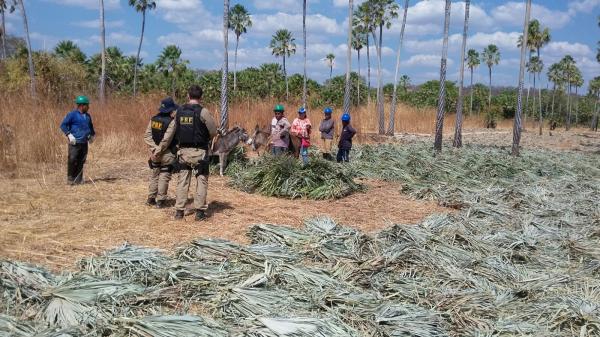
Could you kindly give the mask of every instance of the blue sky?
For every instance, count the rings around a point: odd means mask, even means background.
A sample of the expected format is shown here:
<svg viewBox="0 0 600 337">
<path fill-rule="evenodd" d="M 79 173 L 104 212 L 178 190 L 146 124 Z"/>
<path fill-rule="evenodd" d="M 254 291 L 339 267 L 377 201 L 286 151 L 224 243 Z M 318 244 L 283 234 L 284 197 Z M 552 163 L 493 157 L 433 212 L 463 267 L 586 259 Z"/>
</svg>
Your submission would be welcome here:
<svg viewBox="0 0 600 337">
<path fill-rule="evenodd" d="M 152 63 L 165 45 L 176 44 L 182 48 L 184 58 L 190 60 L 192 66 L 201 69 L 220 69 L 222 54 L 222 0 L 157 0 L 157 9 L 148 15 L 142 58 Z M 572 54 L 587 80 L 600 75 L 600 66 L 595 59 L 596 43 L 600 38 L 597 17 L 600 13 L 600 0 L 560 0 L 534 1 L 532 16 L 551 29 L 552 42 L 541 51 L 545 69 L 566 54 Z M 34 49 L 52 49 L 59 40 L 68 39 L 75 40 L 88 55 L 99 52 L 98 0 L 25 0 Z M 515 43 L 521 33 L 524 13 L 524 1 L 472 0 L 468 47 L 481 51 L 489 43 L 497 44 L 501 52 L 501 63 L 494 69 L 493 82 L 498 85 L 516 86 L 520 55 Z M 288 73 L 302 72 L 302 0 L 232 0 L 231 5 L 241 3 L 251 12 L 254 25 L 240 40 L 238 69 L 276 61 L 268 47 L 271 36 L 277 29 L 285 28 L 292 30 L 299 50 L 288 62 Z M 415 1 L 411 0 L 400 72 L 410 76 L 414 85 L 439 77 L 444 0 Z M 346 38 L 348 6 L 346 0 L 309 0 L 307 26 L 308 58 L 309 76 L 321 82 L 328 78 L 328 67 L 323 59 L 326 54 L 333 53 L 337 56 L 333 74 L 341 74 L 345 69 Z M 126 0 L 105 0 L 108 46 L 119 46 L 126 54 L 134 54 L 137 47 L 142 17 L 128 6 Z M 453 1 L 452 12 L 448 80 L 458 81 L 464 2 Z M 383 65 L 385 82 L 392 82 L 400 25 L 398 18 L 389 30 L 384 31 Z M 16 13 L 8 16 L 8 34 L 22 34 L 22 22 Z M 487 68 L 481 67 L 475 72 L 475 81 L 487 83 Z M 375 83 L 376 58 L 372 48 L 372 83 Z M 364 48 L 361 54 L 362 74 L 366 74 L 366 54 Z M 356 51 L 353 51 L 353 70 L 357 67 Z M 235 39 L 230 33 L 230 47 L 233 52 Z M 233 54 L 231 54 L 229 69 L 233 69 Z M 404 1 L 398 1 L 400 7 Z"/>
</svg>

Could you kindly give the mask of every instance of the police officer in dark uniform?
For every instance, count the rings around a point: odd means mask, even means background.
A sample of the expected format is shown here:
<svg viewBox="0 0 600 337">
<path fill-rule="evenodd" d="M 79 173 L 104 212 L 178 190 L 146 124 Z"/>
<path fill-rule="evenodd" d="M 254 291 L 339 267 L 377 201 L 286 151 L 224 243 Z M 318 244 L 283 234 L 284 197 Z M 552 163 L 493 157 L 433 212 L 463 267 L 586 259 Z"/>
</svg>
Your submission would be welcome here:
<svg viewBox="0 0 600 337">
<path fill-rule="evenodd" d="M 177 110 L 175 122 L 175 136 L 178 146 L 178 163 L 179 173 L 175 207 L 176 211 L 175 219 L 183 219 L 191 180 L 194 176 L 197 183 L 196 192 L 194 198 L 194 207 L 196 211 L 195 220 L 200 221 L 206 219 L 208 179 L 209 170 L 208 165 L 208 152 L 211 140 L 216 136 L 217 132 L 216 124 L 209 111 L 200 105 L 203 92 L 201 87 L 193 84 L 188 91 L 189 102 Z"/>
<path fill-rule="evenodd" d="M 152 175 L 150 179 L 148 199 L 147 200 L 147 205 L 156 205 L 157 208 L 164 208 L 167 197 L 168 186 L 173 172 L 176 158 L 176 142 L 174 141 L 175 123 L 173 116 L 178 107 L 170 96 L 161 101 L 159 113 L 152 117 L 145 133 L 144 141 L 149 147 L 150 154 L 149 165 L 152 170 Z"/>
</svg>

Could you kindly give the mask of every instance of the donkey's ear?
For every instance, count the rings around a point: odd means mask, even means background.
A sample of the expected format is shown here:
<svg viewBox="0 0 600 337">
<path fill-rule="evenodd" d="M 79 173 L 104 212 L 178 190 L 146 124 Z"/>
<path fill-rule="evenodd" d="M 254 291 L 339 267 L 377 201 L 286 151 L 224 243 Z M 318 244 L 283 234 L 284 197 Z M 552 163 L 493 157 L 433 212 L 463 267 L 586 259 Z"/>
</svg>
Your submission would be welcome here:
<svg viewBox="0 0 600 337">
<path fill-rule="evenodd" d="M 258 124 L 256 124 L 255 129 L 255 130 L 259 130 L 260 129 Z"/>
</svg>

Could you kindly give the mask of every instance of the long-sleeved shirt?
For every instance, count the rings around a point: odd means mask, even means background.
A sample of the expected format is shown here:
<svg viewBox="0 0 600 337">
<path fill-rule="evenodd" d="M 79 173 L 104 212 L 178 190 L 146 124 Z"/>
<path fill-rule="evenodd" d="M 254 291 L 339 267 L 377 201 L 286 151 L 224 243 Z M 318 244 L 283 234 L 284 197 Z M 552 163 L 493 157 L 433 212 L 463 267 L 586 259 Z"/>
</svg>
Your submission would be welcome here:
<svg viewBox="0 0 600 337">
<path fill-rule="evenodd" d="M 301 138 L 309 138 L 310 136 L 310 129 L 312 126 L 310 121 L 307 117 L 303 119 L 297 118 L 295 118 L 291 126 L 290 132 L 294 135 Z"/>
<path fill-rule="evenodd" d="M 144 135 L 144 141 L 149 147 L 154 155 L 158 157 L 165 153 L 167 151 L 175 133 L 176 128 L 176 124 L 174 118 L 168 126 L 163 138 L 157 146 L 155 143 L 152 136 L 152 121 L 150 121 L 147 127 L 146 131 Z"/>
<path fill-rule="evenodd" d="M 356 134 L 356 130 L 350 125 L 349 124 L 345 126 L 344 126 L 341 133 L 338 146 L 341 149 L 346 150 L 350 150 L 352 147 L 352 139 L 355 134 Z"/>
<path fill-rule="evenodd" d="M 291 126 L 288 120 L 283 116 L 279 121 L 274 117 L 271 123 L 271 140 L 272 146 L 277 147 L 283 147 L 287 148 L 289 145 L 289 137 L 284 137 L 282 140 L 282 134 L 289 132 Z"/>
<path fill-rule="evenodd" d="M 334 137 L 335 126 L 334 121 L 332 118 L 328 118 L 330 119 L 325 119 L 321 121 L 319 128 L 319 130 L 321 133 L 321 138 L 324 139 L 333 139 Z"/>
<path fill-rule="evenodd" d="M 95 133 L 91 117 L 88 113 L 84 113 L 77 110 L 73 110 L 66 115 L 61 124 L 60 128 L 65 135 L 72 134 L 75 138 L 77 143 L 87 143 L 90 137 L 95 135 Z"/>
</svg>

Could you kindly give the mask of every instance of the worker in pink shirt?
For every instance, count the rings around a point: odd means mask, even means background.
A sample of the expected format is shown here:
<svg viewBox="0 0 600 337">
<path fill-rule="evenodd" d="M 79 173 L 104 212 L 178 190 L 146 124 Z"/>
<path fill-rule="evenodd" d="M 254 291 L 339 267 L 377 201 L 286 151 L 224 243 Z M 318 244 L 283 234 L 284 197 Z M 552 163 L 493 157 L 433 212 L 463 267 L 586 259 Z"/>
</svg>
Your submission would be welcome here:
<svg viewBox="0 0 600 337">
<path fill-rule="evenodd" d="M 308 164 L 308 149 L 310 146 L 310 135 L 312 126 L 310 121 L 306 114 L 306 109 L 302 106 L 298 111 L 298 117 L 294 119 L 291 126 L 290 133 L 294 136 L 300 138 L 300 154 L 302 158 L 304 164 Z"/>
</svg>

